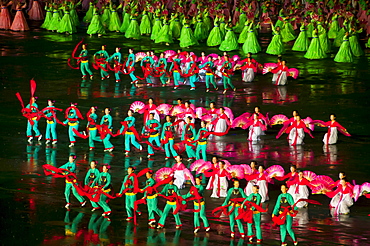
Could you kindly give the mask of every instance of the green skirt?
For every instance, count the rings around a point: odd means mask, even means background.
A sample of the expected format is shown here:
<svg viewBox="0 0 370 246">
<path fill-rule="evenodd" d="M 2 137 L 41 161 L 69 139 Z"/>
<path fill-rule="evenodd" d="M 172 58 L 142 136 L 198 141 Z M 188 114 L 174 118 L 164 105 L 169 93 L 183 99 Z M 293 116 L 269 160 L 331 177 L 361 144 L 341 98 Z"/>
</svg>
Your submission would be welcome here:
<svg viewBox="0 0 370 246">
<path fill-rule="evenodd" d="M 239 36 L 238 41 L 238 43 L 242 44 L 240 43 L 243 43 L 244 44 L 247 38 L 249 29 L 249 28 L 248 24 L 246 27 L 245 25 L 242 31 Z"/>
<path fill-rule="evenodd" d="M 198 45 L 198 42 L 194 36 L 193 32 L 190 27 L 188 27 L 184 26 L 181 31 L 180 38 L 179 37 L 180 43 L 180 47 L 183 48 L 195 45 Z"/>
<path fill-rule="evenodd" d="M 340 47 L 343 41 L 343 37 L 345 36 L 346 30 L 343 28 L 341 28 L 337 34 L 337 36 L 334 40 L 333 45 L 336 47 Z"/>
<path fill-rule="evenodd" d="M 228 30 L 226 33 L 225 38 L 221 43 L 219 49 L 219 50 L 224 51 L 229 51 L 238 50 L 239 48 L 238 41 L 237 43 L 237 38 L 235 34 L 232 30 Z"/>
<path fill-rule="evenodd" d="M 282 28 L 281 32 L 282 42 L 287 43 L 285 42 L 289 42 L 295 39 L 297 37 L 295 37 L 293 28 L 290 28 L 289 25 L 291 26 L 291 24 L 290 23 L 286 23 L 284 26 L 284 28 Z M 293 33 L 292 31 L 293 29 Z"/>
<path fill-rule="evenodd" d="M 41 24 L 41 28 L 48 29 L 48 25 L 49 26 L 52 19 L 52 14 L 53 16 L 52 12 L 48 11 L 46 13 L 45 19 L 42 25 Z"/>
<path fill-rule="evenodd" d="M 329 39 L 334 39 L 336 38 L 338 33 L 340 29 L 338 22 L 339 21 L 334 21 L 330 23 L 328 29 L 329 29 L 328 34 Z"/>
<path fill-rule="evenodd" d="M 110 26 L 109 25 L 110 20 L 111 16 L 111 12 L 110 9 L 106 8 L 101 16 L 101 19 L 100 17 L 102 24 L 106 27 Z"/>
<path fill-rule="evenodd" d="M 170 22 L 170 28 L 172 35 L 173 38 L 175 39 L 179 39 L 181 32 L 182 27 L 180 22 L 178 20 L 174 20 Z"/>
<path fill-rule="evenodd" d="M 234 32 L 237 33 L 241 33 L 243 31 L 245 23 L 247 18 L 246 19 L 246 14 L 242 13 L 244 14 L 242 14 L 239 16 L 239 20 L 237 24 L 234 28 Z"/>
<path fill-rule="evenodd" d="M 357 57 L 360 56 L 364 55 L 364 52 L 361 47 L 359 43 L 359 41 L 357 35 L 352 35 L 354 36 L 350 36 L 349 41 L 351 50 L 353 55 Z"/>
<path fill-rule="evenodd" d="M 353 54 L 352 54 L 350 46 L 349 41 L 343 41 L 341 45 L 339 50 L 334 59 L 335 62 L 345 62 L 343 63 L 349 62 L 353 62 Z"/>
<path fill-rule="evenodd" d="M 364 45 L 368 48 L 370 48 L 370 38 L 369 38 L 367 43 Z"/>
<path fill-rule="evenodd" d="M 331 51 L 331 45 L 326 32 L 320 35 L 319 36 L 320 45 L 322 50 L 326 53 L 330 53 Z"/>
<path fill-rule="evenodd" d="M 244 53 L 246 54 L 250 52 L 251 53 L 255 54 L 261 51 L 262 50 L 260 45 L 259 44 L 258 40 L 254 32 L 253 31 L 249 31 L 251 32 L 248 32 L 247 38 L 242 48 Z"/>
<path fill-rule="evenodd" d="M 207 46 L 217 46 L 221 44 L 222 40 L 221 32 L 220 31 L 220 27 L 216 26 L 211 30 L 211 31 L 207 39 Z"/>
<path fill-rule="evenodd" d="M 141 38 L 140 29 L 139 25 L 136 19 L 132 19 L 128 28 L 127 29 L 125 33 L 125 37 L 128 38 L 139 39 Z"/>
<path fill-rule="evenodd" d="M 301 31 L 292 48 L 293 51 L 307 51 L 308 47 L 309 47 L 309 43 L 310 43 L 306 33 L 306 31 Z"/>
<path fill-rule="evenodd" d="M 280 55 L 284 53 L 285 53 L 285 49 L 283 44 L 281 40 L 281 36 L 279 35 L 274 35 L 270 43 L 267 48 L 266 52 L 267 54 L 276 55 Z"/>
<path fill-rule="evenodd" d="M 53 13 L 53 15 L 49 25 L 47 29 L 48 30 L 53 31 L 57 31 L 59 28 L 59 24 L 61 20 L 61 18 L 59 14 L 59 12 L 55 12 L 57 13 Z"/>
<path fill-rule="evenodd" d="M 124 14 L 124 15 L 122 24 L 119 30 L 121 33 L 125 33 L 127 29 L 130 24 L 130 15 L 127 13 Z"/>
<path fill-rule="evenodd" d="M 141 35 L 146 34 L 151 34 L 152 29 L 150 20 L 148 15 L 144 15 L 141 20 L 140 27 L 139 25 Z"/>
<path fill-rule="evenodd" d="M 76 33 L 77 31 L 76 27 L 72 21 L 70 14 L 64 14 L 64 15 L 59 24 L 59 27 L 57 31 L 60 33 L 65 33 L 67 32 L 71 34 Z"/>
<path fill-rule="evenodd" d="M 312 38 L 312 34 L 314 29 L 313 23 L 309 23 L 306 27 L 306 31 L 307 35 L 308 38 Z"/>
<path fill-rule="evenodd" d="M 321 49 L 319 38 L 315 37 L 317 38 L 312 38 L 310 45 L 307 51 L 304 56 L 305 58 L 310 59 L 322 59 L 327 57 L 326 53 Z"/>
<path fill-rule="evenodd" d="M 170 28 L 170 25 L 166 24 L 167 25 L 163 25 L 163 26 L 158 34 L 156 40 L 155 38 L 155 43 L 173 43 L 173 40 Z"/>
<path fill-rule="evenodd" d="M 205 26 L 203 22 L 197 22 L 194 32 L 194 37 L 195 35 L 196 40 L 200 41 L 201 40 L 206 40 L 208 36 L 208 32 L 207 34 Z"/>
<path fill-rule="evenodd" d="M 220 23 L 220 31 L 222 39 L 223 40 L 226 34 L 226 32 L 225 27 L 226 23 Z"/>
<path fill-rule="evenodd" d="M 71 9 L 70 13 L 72 21 L 72 22 L 75 26 L 79 26 L 80 22 L 79 21 L 78 15 L 76 9 L 72 8 L 74 9 Z"/>
<path fill-rule="evenodd" d="M 207 33 L 209 33 L 213 27 L 213 25 L 211 19 L 207 16 L 205 17 L 203 17 L 203 22 L 205 26 Z"/>
<path fill-rule="evenodd" d="M 100 19 L 100 16 L 98 15 L 94 15 L 89 26 L 87 30 L 87 34 L 91 35 L 96 34 L 105 34 L 105 29 Z"/>
<path fill-rule="evenodd" d="M 117 12 L 115 11 L 114 10 L 111 14 L 108 28 L 109 31 L 119 31 L 121 26 L 121 21 Z"/>
<path fill-rule="evenodd" d="M 90 5 L 90 6 L 83 19 L 83 22 L 87 23 L 91 22 L 91 21 L 93 17 L 93 9 L 94 9 L 93 5 Z"/>
<path fill-rule="evenodd" d="M 152 29 L 151 40 L 156 40 L 157 36 L 159 33 L 162 27 L 162 24 L 160 20 L 159 20 L 155 21 L 155 22 Z"/>
</svg>

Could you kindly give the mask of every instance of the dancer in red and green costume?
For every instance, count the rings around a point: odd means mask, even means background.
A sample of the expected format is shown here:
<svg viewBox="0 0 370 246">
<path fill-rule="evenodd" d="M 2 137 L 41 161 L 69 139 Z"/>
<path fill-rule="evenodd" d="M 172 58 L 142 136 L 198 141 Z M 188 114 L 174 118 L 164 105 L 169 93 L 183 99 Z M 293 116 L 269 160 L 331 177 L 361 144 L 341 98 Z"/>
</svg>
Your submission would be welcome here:
<svg viewBox="0 0 370 246">
<path fill-rule="evenodd" d="M 196 160 L 203 159 L 205 161 L 207 161 L 206 153 L 207 147 L 207 138 L 209 137 L 204 137 L 204 136 L 208 131 L 207 126 L 206 128 L 206 123 L 205 121 L 201 121 L 201 127 L 198 131 L 197 135 L 196 135 L 195 139 L 198 140 L 196 150 Z M 202 158 L 201 158 L 200 154 L 202 154 Z"/>
<path fill-rule="evenodd" d="M 207 219 L 206 214 L 205 205 L 205 201 L 203 197 L 204 190 L 204 186 L 200 183 L 202 183 L 202 176 L 199 176 L 195 178 L 196 185 L 192 187 L 188 193 L 188 194 L 184 195 L 183 198 L 186 199 L 193 197 L 200 198 L 194 200 L 194 233 L 196 234 L 200 229 L 200 218 L 202 219 L 206 232 L 210 231 L 210 226 Z"/>
<path fill-rule="evenodd" d="M 127 60 L 125 64 L 126 70 L 126 72 L 128 72 L 130 77 L 132 81 L 131 83 L 134 84 L 138 82 L 138 80 L 136 76 L 134 74 L 134 69 L 136 58 L 134 52 L 134 51 L 131 47 L 129 50 L 129 54 Z"/>
<path fill-rule="evenodd" d="M 100 122 L 100 125 L 106 125 L 106 126 L 111 133 L 112 130 L 112 123 L 113 119 L 111 115 L 110 114 L 111 111 L 110 108 L 106 107 L 104 111 L 105 114 L 102 118 Z M 111 152 L 114 148 L 110 141 L 111 135 L 112 134 L 106 134 L 105 138 L 103 139 L 104 149 L 105 147 L 104 151 L 108 151 Z"/>
<path fill-rule="evenodd" d="M 162 86 L 163 88 L 166 84 L 168 79 L 167 78 L 166 72 L 167 66 L 167 60 L 164 56 L 164 53 L 162 53 L 161 52 L 160 57 L 155 67 L 156 71 L 161 75 L 159 78 L 162 84 Z"/>
<path fill-rule="evenodd" d="M 286 208 L 289 208 L 294 205 L 294 200 L 291 194 L 287 193 L 287 187 L 284 183 L 281 187 L 282 194 L 280 194 L 275 205 L 272 216 L 279 216 L 279 214 L 283 213 Z M 285 246 L 288 244 L 285 242 L 287 231 L 293 240 L 294 244 L 294 245 L 298 245 L 295 235 L 292 229 L 293 218 L 292 217 L 289 212 L 286 216 L 286 220 L 284 224 L 280 225 L 280 232 L 282 244 L 280 245 Z M 298 209 L 295 206 L 294 210 Z"/>
<path fill-rule="evenodd" d="M 92 187 L 94 186 L 94 182 L 97 177 L 98 177 L 100 173 L 98 169 L 96 168 L 97 164 L 95 160 L 94 160 L 90 162 L 90 168 L 86 174 L 85 176 L 84 183 L 85 186 Z M 99 209 L 99 208 L 98 204 L 92 201 L 90 201 L 93 208 L 92 211 Z"/>
<path fill-rule="evenodd" d="M 155 212 L 158 216 L 162 217 L 162 211 L 158 208 L 157 203 L 157 195 L 158 197 L 156 190 L 152 188 L 156 183 L 154 179 L 153 178 L 153 172 L 154 171 L 150 170 L 146 173 L 146 178 L 147 178 L 146 182 L 146 186 L 141 190 L 146 192 L 144 192 L 144 197 L 141 199 L 146 199 L 148 210 L 148 224 L 151 226 L 155 226 L 156 219 L 155 218 Z"/>
<path fill-rule="evenodd" d="M 252 226 L 254 223 L 255 227 L 257 240 L 257 244 L 260 244 L 262 241 L 261 221 L 261 213 L 254 208 L 256 207 L 252 207 L 251 210 L 253 210 L 253 223 L 247 223 L 248 230 L 247 234 L 247 238 L 248 236 L 250 242 L 252 242 L 254 236 Z M 258 192 L 259 190 L 259 186 L 255 184 L 252 188 L 252 194 L 251 194 L 247 197 L 247 201 L 250 201 L 254 203 L 259 206 L 261 205 L 261 201 L 262 197 L 261 196 Z"/>
<path fill-rule="evenodd" d="M 48 107 L 44 108 L 42 111 L 44 114 L 45 119 L 46 117 L 46 122 L 47 124 L 45 137 L 46 141 L 46 144 L 50 143 L 52 140 L 52 144 L 56 144 L 57 142 L 57 135 L 56 128 L 57 122 L 56 113 L 58 109 L 55 108 L 53 100 L 48 100 Z"/>
<path fill-rule="evenodd" d="M 42 136 L 39 130 L 38 129 L 38 118 L 36 115 L 35 117 L 29 118 L 28 117 L 27 129 L 26 134 L 28 138 L 28 142 L 31 142 L 33 138 L 32 133 L 32 129 L 35 133 L 35 138 L 37 138 L 39 142 L 41 140 Z M 30 103 L 26 106 L 27 111 L 30 111 L 31 114 L 36 114 L 38 111 L 38 106 L 36 103 L 36 99 L 35 97 L 31 97 Z"/>
<path fill-rule="evenodd" d="M 169 115 L 166 116 L 166 121 L 163 125 L 163 127 L 161 135 L 161 141 L 164 146 L 165 152 L 165 156 L 166 154 L 165 160 L 167 160 L 171 157 L 171 153 L 173 157 L 179 156 L 178 155 L 178 154 L 174 148 L 174 127 L 172 122 L 171 121 L 171 116 Z"/>
<path fill-rule="evenodd" d="M 78 136 L 74 133 L 74 129 L 78 130 L 79 124 L 78 118 L 83 119 L 83 118 L 79 110 L 76 106 L 77 104 L 72 102 L 70 107 L 66 109 L 65 114 L 65 115 L 67 119 L 62 123 L 65 125 L 69 124 L 68 125 L 69 127 L 68 132 L 70 143 L 69 147 L 73 147 L 76 141 L 75 137 Z"/>
<path fill-rule="evenodd" d="M 113 60 L 114 62 L 115 78 L 117 83 L 121 81 L 120 76 L 121 73 L 123 73 L 119 70 L 121 70 L 122 62 L 122 56 L 120 52 L 120 49 L 122 48 L 116 47 L 115 52 L 112 56 L 111 56 L 106 60 L 109 62 Z"/>
<path fill-rule="evenodd" d="M 88 121 L 87 128 L 89 132 L 89 144 L 90 150 L 93 150 L 95 147 L 94 141 L 101 142 L 102 142 L 102 140 L 101 138 L 97 136 L 97 126 L 96 128 L 98 117 L 96 114 L 97 107 L 91 107 L 88 113 L 87 114 L 87 119 Z"/>
<path fill-rule="evenodd" d="M 172 199 L 167 200 L 166 204 L 161 217 L 158 223 L 157 229 L 158 228 L 159 229 L 163 228 L 167 217 L 171 209 L 172 209 L 173 213 L 175 211 L 177 206 L 177 202 L 175 198 L 173 198 L 174 193 L 178 196 L 180 196 L 178 188 L 174 183 L 174 179 L 172 179 L 169 183 L 165 185 L 163 189 L 160 193 L 161 194 L 168 197 L 171 197 Z M 176 225 L 176 229 L 181 229 L 182 225 L 180 218 L 179 213 L 175 213 L 177 214 L 173 214 L 175 221 Z"/>
<path fill-rule="evenodd" d="M 189 116 L 187 117 L 186 118 L 186 123 L 184 126 L 182 133 L 181 141 L 184 141 L 185 145 L 185 147 L 188 157 L 188 161 L 194 160 L 196 157 L 195 153 L 193 148 L 196 147 L 191 143 L 189 142 L 193 141 L 196 134 L 195 129 L 195 127 L 193 123 L 191 123 L 192 119 L 193 118 Z"/>
<path fill-rule="evenodd" d="M 100 200 L 96 203 L 102 208 L 104 212 L 103 212 L 102 216 L 107 216 L 111 214 L 111 209 L 108 205 L 107 202 L 107 198 L 108 198 L 104 193 L 105 193 L 109 194 L 110 193 L 112 188 L 111 185 L 111 176 L 109 172 L 110 167 L 108 164 L 104 164 L 102 168 L 102 170 L 96 178 L 93 183 L 93 186 L 97 186 L 101 188 L 103 192 L 105 192 L 100 195 Z M 93 208 L 92 210 L 93 212 L 97 209 Z"/>
<path fill-rule="evenodd" d="M 154 154 L 154 150 L 152 146 L 154 143 L 154 141 L 159 148 L 160 146 L 160 139 L 159 135 L 160 135 L 159 131 L 160 131 L 162 125 L 161 124 L 158 120 L 154 119 L 154 113 L 150 113 L 149 115 L 149 119 L 146 123 L 142 130 L 142 134 L 149 136 L 148 141 L 151 144 L 148 144 L 148 158 L 152 157 Z"/>
<path fill-rule="evenodd" d="M 225 94 L 227 91 L 229 86 L 232 90 L 236 91 L 236 89 L 231 80 L 233 73 L 233 68 L 232 64 L 229 60 L 229 58 L 226 54 L 226 56 L 224 56 L 225 61 L 224 62 L 222 65 L 221 71 L 222 73 L 222 77 L 224 88 L 223 94 Z"/>
<path fill-rule="evenodd" d="M 170 67 L 169 71 L 171 71 L 173 72 L 174 88 L 175 89 L 177 89 L 179 86 L 179 82 L 183 82 L 183 78 L 181 76 L 181 59 L 178 59 L 178 55 L 176 54 L 174 57 L 173 61 Z"/>
<path fill-rule="evenodd" d="M 124 194 L 125 196 L 125 205 L 128 218 L 125 220 L 130 221 L 134 218 L 134 213 L 137 212 L 140 216 L 141 212 L 139 211 L 134 211 L 134 204 L 136 200 L 136 194 L 134 190 L 135 186 L 135 179 L 134 175 L 135 175 L 134 171 L 135 171 L 133 167 L 129 166 L 127 170 L 127 174 L 124 179 L 122 185 L 119 195 Z"/>
<path fill-rule="evenodd" d="M 109 55 L 107 51 L 106 50 L 106 45 L 102 45 L 101 50 L 95 53 L 94 56 L 95 60 L 99 65 L 100 66 L 101 80 L 107 79 L 110 77 L 108 72 L 107 71 L 107 63 L 106 61 L 109 57 Z"/>
<path fill-rule="evenodd" d="M 214 65 L 212 61 L 212 57 L 210 55 L 208 58 L 208 61 L 198 67 L 200 68 L 198 69 L 202 69 L 206 70 L 205 83 L 206 81 L 206 92 L 209 92 L 210 90 L 210 83 L 213 85 L 215 90 L 218 90 L 218 88 L 215 82 L 214 77 L 214 71 L 213 69 Z"/>
<path fill-rule="evenodd" d="M 247 198 L 243 190 L 239 186 L 239 182 L 238 178 L 233 180 L 234 184 L 234 187 L 229 189 L 227 193 L 227 197 L 222 205 L 223 206 L 229 205 L 228 209 L 229 215 L 230 227 L 231 233 L 231 237 L 234 238 L 235 236 L 235 221 L 236 221 L 239 231 L 241 235 L 241 238 L 244 238 L 245 236 L 244 228 L 242 223 L 240 219 L 238 220 L 235 219 L 239 214 L 238 210 L 241 205 L 241 203 L 236 201 L 233 201 L 233 199 L 243 198 Z"/>
<path fill-rule="evenodd" d="M 73 194 L 81 204 L 81 207 L 85 206 L 86 202 L 84 198 L 78 194 L 77 190 L 76 189 L 73 185 L 72 182 L 77 182 L 77 180 L 69 181 L 66 179 L 65 193 L 64 191 L 66 201 L 67 203 L 65 206 L 68 210 L 70 206 L 70 202 L 69 195 L 70 197 L 71 188 Z M 76 171 L 76 162 L 75 164 L 76 156 L 74 155 L 70 155 L 69 157 L 69 161 L 65 164 L 59 167 L 59 169 L 62 169 L 69 170 L 64 173 L 66 175 L 70 173 L 75 173 Z"/>
<path fill-rule="evenodd" d="M 135 147 L 140 150 L 142 150 L 142 146 L 136 141 L 138 140 L 135 135 L 133 131 L 135 126 L 135 121 L 137 120 L 133 117 L 133 113 L 135 113 L 131 110 L 128 110 L 128 115 L 124 120 L 121 128 L 120 131 L 122 134 L 124 131 L 125 139 L 125 155 L 128 156 L 130 151 L 130 146 L 131 144 Z"/>
<path fill-rule="evenodd" d="M 90 77 L 91 80 L 93 78 L 93 74 L 90 69 L 89 66 L 89 61 L 88 52 L 86 48 L 87 46 L 87 44 L 82 44 L 82 49 L 79 56 L 80 65 L 80 69 L 83 76 L 82 77 L 84 80 L 87 76 L 88 73 Z"/>
</svg>

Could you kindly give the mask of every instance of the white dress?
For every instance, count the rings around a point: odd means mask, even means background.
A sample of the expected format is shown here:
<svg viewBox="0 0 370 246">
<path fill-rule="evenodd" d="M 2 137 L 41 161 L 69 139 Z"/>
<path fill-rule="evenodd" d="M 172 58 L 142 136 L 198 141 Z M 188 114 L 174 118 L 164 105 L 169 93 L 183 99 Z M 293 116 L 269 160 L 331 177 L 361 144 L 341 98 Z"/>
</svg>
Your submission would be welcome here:
<svg viewBox="0 0 370 246">
<path fill-rule="evenodd" d="M 174 185 L 175 185 L 179 188 L 177 189 L 182 189 L 184 186 L 185 178 L 184 171 L 182 170 L 175 170 L 174 172 L 174 176 L 175 180 L 174 181 Z"/>
<path fill-rule="evenodd" d="M 251 141 L 260 141 L 260 137 L 263 133 L 263 132 L 260 126 L 256 126 L 252 125 L 249 128 L 249 135 L 248 140 Z"/>
<path fill-rule="evenodd" d="M 221 177 L 217 174 L 215 174 L 209 181 L 207 185 L 206 189 L 212 189 L 212 192 L 211 197 L 214 198 L 226 197 L 227 195 L 228 184 L 226 176 L 222 177 Z"/>
<path fill-rule="evenodd" d="M 328 130 L 330 132 L 325 134 L 323 140 L 324 144 L 327 145 L 336 144 L 338 139 L 338 132 L 337 127 L 329 127 Z M 328 133 L 329 134 L 329 138 L 328 135 Z"/>
<path fill-rule="evenodd" d="M 252 82 L 254 80 L 255 76 L 255 74 L 253 68 L 248 68 L 244 73 L 243 71 L 243 76 L 242 80 L 245 82 Z"/>
<path fill-rule="evenodd" d="M 349 193 L 345 194 L 343 194 L 340 192 L 332 198 L 330 204 L 333 208 L 333 211 L 335 215 L 342 214 L 347 214 L 350 212 L 349 207 L 353 205 L 353 200 L 350 195 Z"/>
<path fill-rule="evenodd" d="M 306 185 L 298 185 L 298 192 L 295 192 L 296 190 L 294 192 L 294 194 L 292 194 L 294 201 L 295 202 L 296 202 L 300 199 L 308 199 L 309 193 L 309 191 Z M 298 205 L 295 205 L 299 208 L 301 208 L 307 205 L 307 202 L 304 202 L 302 201 L 296 204 Z"/>
<path fill-rule="evenodd" d="M 288 137 L 290 146 L 291 145 L 294 145 L 294 142 L 297 145 L 302 145 L 305 136 L 304 129 L 302 128 L 293 128 L 290 132 Z"/>
<path fill-rule="evenodd" d="M 287 83 L 287 72 L 285 71 L 281 71 L 283 72 L 280 72 L 276 79 L 277 80 L 273 83 L 276 85 L 286 85 Z"/>
</svg>

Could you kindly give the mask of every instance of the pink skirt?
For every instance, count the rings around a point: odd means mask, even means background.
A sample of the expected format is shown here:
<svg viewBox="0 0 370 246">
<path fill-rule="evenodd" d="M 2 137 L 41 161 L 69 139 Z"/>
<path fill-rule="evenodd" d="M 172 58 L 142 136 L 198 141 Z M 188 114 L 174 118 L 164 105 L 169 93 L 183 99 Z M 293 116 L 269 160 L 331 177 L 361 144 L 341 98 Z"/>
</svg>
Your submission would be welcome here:
<svg viewBox="0 0 370 246">
<path fill-rule="evenodd" d="M 28 11 L 29 19 L 32 20 L 44 20 L 44 14 L 41 6 L 39 2 L 37 1 L 32 1 L 32 6 L 30 10 Z"/>
<path fill-rule="evenodd" d="M 8 8 L 5 7 L 1 9 L 0 16 L 0 29 L 4 29 L 6 30 L 10 29 L 11 23 L 11 18 Z"/>
<path fill-rule="evenodd" d="M 12 24 L 10 28 L 10 30 L 15 31 L 28 31 L 29 29 L 29 27 L 22 11 L 18 9 Z"/>
</svg>

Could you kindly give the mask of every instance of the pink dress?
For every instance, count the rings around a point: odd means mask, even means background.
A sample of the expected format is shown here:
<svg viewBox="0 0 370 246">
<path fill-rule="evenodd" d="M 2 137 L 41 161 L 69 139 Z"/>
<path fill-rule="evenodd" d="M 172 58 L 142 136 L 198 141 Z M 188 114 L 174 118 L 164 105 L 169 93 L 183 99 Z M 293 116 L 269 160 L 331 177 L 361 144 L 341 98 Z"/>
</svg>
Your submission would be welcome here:
<svg viewBox="0 0 370 246">
<path fill-rule="evenodd" d="M 10 28 L 10 30 L 15 31 L 26 31 L 30 30 L 26 20 L 22 11 L 22 7 L 18 6 L 17 5 L 16 14 L 14 18 L 13 22 Z"/>
<path fill-rule="evenodd" d="M 44 20 L 45 17 L 44 14 L 43 10 L 40 4 L 37 0 L 32 0 L 34 1 L 30 1 L 31 6 L 32 5 L 29 11 L 28 10 L 29 19 L 32 20 Z"/>
<path fill-rule="evenodd" d="M 0 29 L 2 29 L 9 30 L 11 26 L 11 17 L 8 9 L 7 6 L 2 5 L 1 7 L 0 18 Z"/>
</svg>

